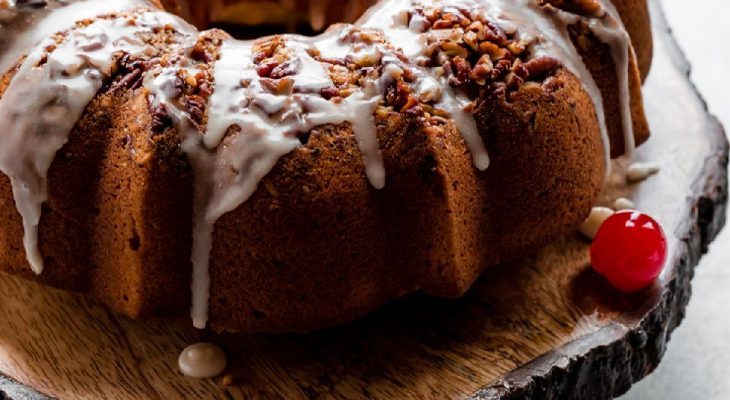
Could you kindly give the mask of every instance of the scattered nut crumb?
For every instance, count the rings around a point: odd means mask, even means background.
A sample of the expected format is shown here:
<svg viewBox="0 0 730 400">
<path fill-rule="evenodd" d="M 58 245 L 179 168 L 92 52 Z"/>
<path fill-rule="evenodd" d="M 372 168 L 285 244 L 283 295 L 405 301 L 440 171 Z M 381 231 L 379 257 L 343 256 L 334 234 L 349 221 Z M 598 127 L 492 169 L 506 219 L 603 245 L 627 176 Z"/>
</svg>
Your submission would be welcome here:
<svg viewBox="0 0 730 400">
<path fill-rule="evenodd" d="M 629 199 L 624 197 L 619 197 L 621 198 L 616 199 L 613 205 L 614 210 L 619 211 L 633 209 L 635 209 L 635 205 L 634 202 Z"/>
<path fill-rule="evenodd" d="M 651 163 L 638 163 L 638 162 L 630 165 L 627 171 L 627 181 L 630 183 L 634 183 L 642 181 L 646 179 L 650 176 L 655 174 L 659 172 L 660 168 L 657 164 Z"/>
</svg>

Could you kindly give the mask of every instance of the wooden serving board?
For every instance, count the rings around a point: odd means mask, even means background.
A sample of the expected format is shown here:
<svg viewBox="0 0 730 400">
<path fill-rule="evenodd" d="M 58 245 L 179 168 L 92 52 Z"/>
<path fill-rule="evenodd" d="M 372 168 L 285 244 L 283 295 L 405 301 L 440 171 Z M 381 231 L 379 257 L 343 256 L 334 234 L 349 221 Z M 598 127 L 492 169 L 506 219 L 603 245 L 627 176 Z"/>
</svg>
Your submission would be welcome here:
<svg viewBox="0 0 730 400">
<path fill-rule="evenodd" d="M 188 320 L 137 322 L 116 316 L 85 297 L 48 289 L 8 276 L 0 276 L 0 375 L 0 389 L 11 399 L 44 399 L 48 396 L 69 399 L 126 399 L 373 398 L 463 398 L 484 399 L 542 398 L 604 399 L 619 395 L 658 366 L 671 331 L 680 323 L 690 292 L 690 278 L 701 255 L 724 223 L 727 189 L 728 144 L 717 120 L 708 115 L 704 104 L 688 79 L 688 66 L 672 38 L 656 2 L 653 6 L 656 46 L 654 68 L 645 86 L 646 106 L 654 136 L 638 153 L 638 159 L 661 164 L 662 172 L 641 184 L 627 186 L 621 173 L 626 166 L 617 162 L 605 201 L 624 195 L 633 198 L 640 209 L 656 216 L 670 238 L 670 258 L 661 279 L 651 289 L 634 296 L 618 295 L 590 270 L 586 243 L 576 235 L 562 238 L 531 257 L 489 270 L 465 298 L 458 300 L 433 299 L 418 295 L 403 299 L 358 322 L 343 327 L 308 335 L 225 335 L 218 337 L 194 330 Z M 183 377 L 176 369 L 176 359 L 182 347 L 201 340 L 216 341 L 228 351 L 234 384 L 225 388 L 219 380 L 196 380 Z"/>
</svg>

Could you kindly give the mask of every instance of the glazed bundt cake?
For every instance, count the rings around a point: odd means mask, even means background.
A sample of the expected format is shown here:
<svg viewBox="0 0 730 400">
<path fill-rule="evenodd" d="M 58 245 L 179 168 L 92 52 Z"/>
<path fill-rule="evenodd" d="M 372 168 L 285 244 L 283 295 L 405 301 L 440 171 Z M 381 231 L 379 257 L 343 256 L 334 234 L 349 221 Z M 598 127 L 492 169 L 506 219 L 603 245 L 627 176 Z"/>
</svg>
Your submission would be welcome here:
<svg viewBox="0 0 730 400">
<path fill-rule="evenodd" d="M 222 30 L 200 31 L 156 3 L 143 0 L 0 0 L 0 270 L 71 290 L 89 292 L 116 311 L 133 317 L 180 316 L 191 309 L 195 326 L 240 331 L 306 331 L 353 320 L 402 295 L 420 290 L 435 296 L 460 297 L 486 267 L 527 254 L 579 226 L 591 210 L 606 176 L 608 158 L 628 154 L 649 136 L 641 99 L 639 65 L 647 72 L 651 46 L 645 4 L 640 0 L 403 0 L 382 0 L 352 24 L 335 24 L 319 36 L 277 35 L 250 41 L 235 40 Z M 328 1 L 166 1 L 164 6 L 202 26 L 256 7 L 324 10 Z M 352 1 L 312 23 L 313 28 L 352 17 L 370 2 Z M 277 12 L 266 23 L 289 27 L 302 13 Z M 638 42 L 639 64 L 621 16 Z M 257 20 L 228 18 L 230 23 L 263 23 Z"/>
</svg>

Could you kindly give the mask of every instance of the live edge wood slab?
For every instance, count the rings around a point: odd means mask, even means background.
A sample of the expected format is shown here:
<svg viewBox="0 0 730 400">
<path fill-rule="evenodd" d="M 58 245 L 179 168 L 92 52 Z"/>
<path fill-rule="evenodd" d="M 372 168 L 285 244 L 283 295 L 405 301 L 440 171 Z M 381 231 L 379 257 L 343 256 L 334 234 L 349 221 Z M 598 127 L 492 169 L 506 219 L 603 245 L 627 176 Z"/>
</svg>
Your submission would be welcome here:
<svg viewBox="0 0 730 400">
<path fill-rule="evenodd" d="M 688 78 L 688 65 L 672 38 L 657 4 L 652 4 L 656 43 L 654 68 L 645 86 L 646 106 L 654 137 L 638 152 L 638 160 L 660 163 L 662 172 L 639 185 L 627 185 L 622 173 L 626 162 L 617 162 L 603 201 L 608 202 L 620 195 L 633 198 L 639 209 L 654 215 L 664 227 L 671 243 L 668 264 L 657 284 L 633 297 L 617 294 L 590 270 L 586 243 L 577 235 L 561 238 L 534 256 L 489 270 L 465 298 L 458 300 L 433 299 L 417 295 L 401 300 L 358 322 L 343 327 L 308 335 L 214 335 L 195 331 L 188 321 L 135 322 L 116 316 L 82 296 L 47 289 L 7 276 L 0 276 L 0 373 L 0 398 L 37 400 L 52 397 L 75 399 L 219 398 L 224 399 L 275 398 L 436 398 L 507 399 L 538 398 L 607 399 L 619 395 L 657 366 L 673 329 L 681 322 L 691 291 L 690 283 L 696 263 L 726 221 L 728 145 L 721 125 L 710 115 Z M 225 388 L 219 380 L 194 380 L 183 377 L 176 369 L 176 356 L 185 345 L 202 340 L 217 341 L 229 354 L 234 385 Z"/>
</svg>

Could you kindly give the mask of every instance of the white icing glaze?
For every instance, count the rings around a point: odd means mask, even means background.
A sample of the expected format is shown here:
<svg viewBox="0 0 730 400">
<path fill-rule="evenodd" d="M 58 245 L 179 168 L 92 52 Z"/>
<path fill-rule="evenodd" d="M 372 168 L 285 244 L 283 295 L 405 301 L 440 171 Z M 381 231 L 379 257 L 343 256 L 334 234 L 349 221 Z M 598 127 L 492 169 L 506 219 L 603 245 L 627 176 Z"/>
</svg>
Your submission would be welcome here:
<svg viewBox="0 0 730 400">
<path fill-rule="evenodd" d="M 186 376 L 201 379 L 213 378 L 220 375 L 225 369 L 227 365 L 227 358 L 225 352 L 219 347 L 210 343 L 196 343 L 185 348 L 181 353 L 178 359 L 178 369 Z"/>
<path fill-rule="evenodd" d="M 134 54 L 144 49 L 147 45 L 136 36 L 175 20 L 170 14 L 162 12 L 148 12 L 137 17 L 135 22 L 130 18 L 117 18 L 97 21 L 87 26 L 71 31 L 65 40 L 47 56 L 45 63 L 38 65 L 45 56 L 45 48 L 55 42 L 48 38 L 28 55 L 0 100 L 0 160 L 0 171 L 10 178 L 17 208 L 23 220 L 24 230 L 24 244 L 29 262 L 34 272 L 40 274 L 43 269 L 43 259 L 38 248 L 38 226 L 41 216 L 41 207 L 47 196 L 46 185 L 47 173 L 58 151 L 67 142 L 70 132 L 86 107 L 101 87 L 106 77 L 110 76 L 114 53 L 121 51 Z"/>
<path fill-rule="evenodd" d="M 471 153 L 476 168 L 482 171 L 486 170 L 489 166 L 490 162 L 489 156 L 481 136 L 476 122 L 472 114 L 466 111 L 465 108 L 471 101 L 464 95 L 457 95 L 454 90 L 444 81 L 442 87 L 444 93 L 441 101 L 437 105 L 449 113 L 455 125 L 459 130 L 466 143 Z"/>
<path fill-rule="evenodd" d="M 591 212 L 588 218 L 583 222 L 579 228 L 579 232 L 584 236 L 589 239 L 594 239 L 598 231 L 601 226 L 608 218 L 614 214 L 614 210 L 606 207 L 594 207 Z"/>
<path fill-rule="evenodd" d="M 602 1 L 605 13 L 602 18 L 594 18 L 589 21 L 589 27 L 595 36 L 604 43 L 609 45 L 616 69 L 619 94 L 620 108 L 624 138 L 625 154 L 629 159 L 634 157 L 635 142 L 632 117 L 631 113 L 629 71 L 631 58 L 635 58 L 634 50 L 630 44 L 630 38 L 625 28 L 618 12 L 612 2 L 608 1 Z"/>
<path fill-rule="evenodd" d="M 191 259 L 194 267 L 191 288 L 193 300 L 192 312 L 194 325 L 199 328 L 205 327 L 205 322 L 199 322 L 195 317 L 197 308 L 204 308 L 207 314 L 208 298 L 209 276 L 206 269 L 202 271 L 197 265 L 208 265 L 209 254 L 212 247 L 212 224 L 206 224 L 206 210 L 200 206 L 205 203 L 200 199 L 208 198 L 206 187 L 197 183 L 213 173 L 205 168 L 213 157 L 204 150 L 198 151 L 202 140 L 199 130 L 177 102 L 176 82 L 178 70 L 189 66 L 185 64 L 169 67 L 163 70 L 159 75 L 149 82 L 145 82 L 145 86 L 150 90 L 150 102 L 157 107 L 164 107 L 178 131 L 181 139 L 181 147 L 185 152 L 192 167 L 195 181 L 194 194 L 193 244 Z M 195 38 L 189 38 L 188 46 L 191 46 Z M 187 59 L 182 58 L 181 62 L 185 63 Z"/>
<path fill-rule="evenodd" d="M 32 24 L 30 28 L 21 32 L 15 32 L 12 36 L 12 41 L 9 47 L 0 54 L 0 71 L 7 71 L 24 54 L 30 49 L 36 48 L 40 42 L 46 40 L 53 34 L 73 27 L 76 21 L 93 18 L 100 15 L 143 7 L 154 8 L 148 0 L 81 0 L 75 1 L 71 0 L 69 5 L 55 9 L 46 15 L 41 8 L 38 12 L 38 16 L 42 19 Z"/>
</svg>

